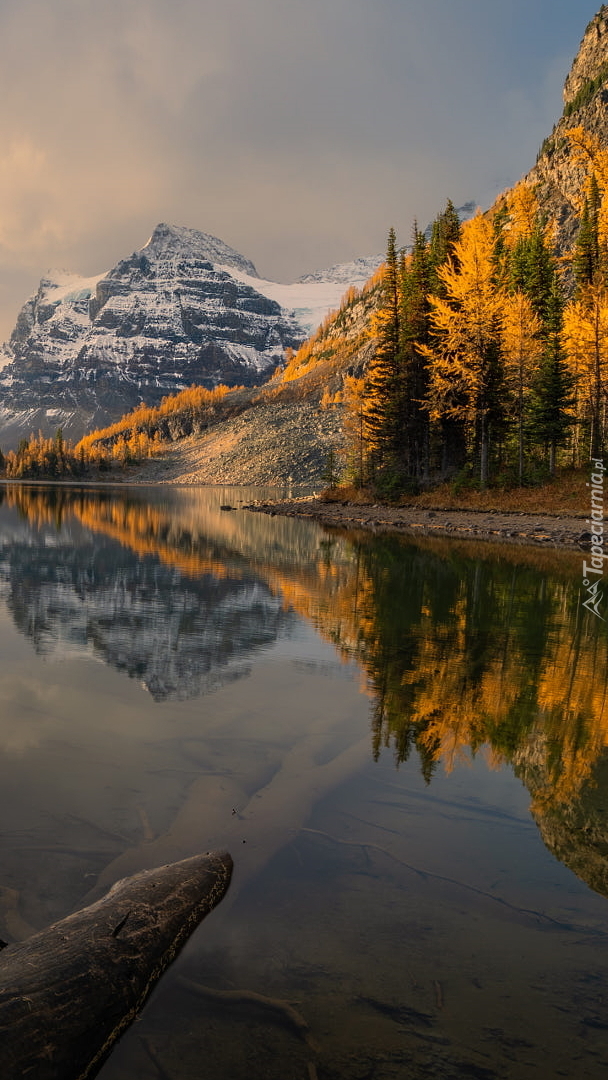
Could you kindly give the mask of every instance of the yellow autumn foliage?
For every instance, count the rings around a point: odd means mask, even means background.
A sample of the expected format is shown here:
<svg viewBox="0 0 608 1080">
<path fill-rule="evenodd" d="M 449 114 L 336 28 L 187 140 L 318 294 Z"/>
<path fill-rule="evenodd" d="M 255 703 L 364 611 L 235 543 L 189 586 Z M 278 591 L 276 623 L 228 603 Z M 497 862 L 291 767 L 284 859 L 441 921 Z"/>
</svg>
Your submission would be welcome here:
<svg viewBox="0 0 608 1080">
<path fill-rule="evenodd" d="M 595 175 L 601 197 L 601 201 L 598 215 L 598 234 L 601 247 L 605 247 L 608 242 L 608 149 L 602 147 L 596 137 L 581 126 L 576 126 L 565 132 L 565 136 L 569 140 L 575 161 L 584 172 L 585 176 L 577 209 L 582 210 L 584 199 L 590 195 L 592 179 Z"/>
<path fill-rule="evenodd" d="M 577 382 L 580 394 L 593 410 L 598 412 L 608 393 L 608 288 L 601 283 L 587 287 L 579 300 L 571 301 L 565 309 L 563 339 L 570 369 Z"/>
<path fill-rule="evenodd" d="M 432 346 L 420 346 L 420 353 L 428 358 L 430 365 L 429 407 L 433 420 L 445 416 L 472 418 L 483 393 L 486 374 L 486 354 L 489 343 L 494 339 L 502 314 L 503 298 L 495 284 L 493 263 L 494 239 L 492 224 L 485 216 L 478 215 L 463 225 L 462 238 L 455 244 L 454 255 L 438 272 L 447 292 L 447 300 L 435 296 L 431 297 L 432 311 L 431 320 L 436 341 Z"/>
<path fill-rule="evenodd" d="M 541 321 L 535 313 L 529 297 L 520 291 L 506 295 L 502 298 L 501 324 L 501 342 L 507 382 L 521 399 L 530 388 L 538 371 L 539 364 L 543 351 L 541 336 L 542 326 Z"/>
<path fill-rule="evenodd" d="M 521 240 L 530 238 L 538 226 L 540 208 L 537 196 L 532 186 L 524 180 L 520 180 L 509 193 L 506 200 L 506 207 L 509 218 L 509 223 L 503 234 L 507 247 L 512 248 Z M 545 226 L 547 232 L 549 227 Z"/>
<path fill-rule="evenodd" d="M 178 393 L 163 398 L 159 406 L 140 405 L 112 425 L 86 434 L 77 445 L 76 450 L 83 448 L 85 452 L 97 444 L 108 444 L 113 446 L 112 456 L 118 458 L 129 454 L 129 448 L 132 456 L 147 456 L 157 448 L 158 442 L 157 436 L 159 424 L 168 418 L 181 414 L 192 416 L 206 410 L 212 409 L 230 393 L 244 388 L 220 385 L 210 390 L 201 386 L 193 385 Z M 114 447 L 118 443 L 121 451 L 115 452 Z M 135 452 L 137 447 L 141 447 L 141 454 Z"/>
</svg>

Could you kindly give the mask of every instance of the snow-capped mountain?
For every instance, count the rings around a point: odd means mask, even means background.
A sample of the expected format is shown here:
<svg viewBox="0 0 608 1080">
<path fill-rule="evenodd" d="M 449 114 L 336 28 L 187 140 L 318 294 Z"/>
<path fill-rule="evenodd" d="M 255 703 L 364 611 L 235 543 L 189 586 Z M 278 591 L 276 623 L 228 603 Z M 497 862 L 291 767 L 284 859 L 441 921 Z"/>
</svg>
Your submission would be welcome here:
<svg viewBox="0 0 608 1080">
<path fill-rule="evenodd" d="M 43 277 L 37 293 L 24 304 L 9 343 L 0 352 L 0 445 L 5 449 L 37 429 L 49 434 L 61 426 L 67 436 L 77 437 L 91 427 L 105 426 L 142 401 L 151 404 L 190 385 L 257 385 L 283 360 L 286 347 L 296 348 L 339 302 L 348 285 L 361 285 L 368 276 L 366 259 L 314 275 L 312 280 L 285 285 L 261 279 L 251 262 L 217 238 L 190 228 L 159 224 L 145 246 L 100 276 L 85 278 L 59 271 Z"/>
</svg>

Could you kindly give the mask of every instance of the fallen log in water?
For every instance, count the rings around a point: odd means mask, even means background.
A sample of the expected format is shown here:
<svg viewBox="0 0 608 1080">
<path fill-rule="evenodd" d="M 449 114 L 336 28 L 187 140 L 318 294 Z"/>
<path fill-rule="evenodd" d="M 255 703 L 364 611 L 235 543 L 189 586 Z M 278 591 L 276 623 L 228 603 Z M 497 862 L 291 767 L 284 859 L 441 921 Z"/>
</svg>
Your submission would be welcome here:
<svg viewBox="0 0 608 1080">
<path fill-rule="evenodd" d="M 139 873 L 116 883 L 103 899 L 17 944 L 9 945 L 0 952 L 0 1078 L 7 1080 L 84 1080 L 95 1076 L 121 1033 L 132 1023 L 155 984 L 202 918 L 222 899 L 230 881 L 233 861 L 226 852 L 213 852 Z"/>
</svg>

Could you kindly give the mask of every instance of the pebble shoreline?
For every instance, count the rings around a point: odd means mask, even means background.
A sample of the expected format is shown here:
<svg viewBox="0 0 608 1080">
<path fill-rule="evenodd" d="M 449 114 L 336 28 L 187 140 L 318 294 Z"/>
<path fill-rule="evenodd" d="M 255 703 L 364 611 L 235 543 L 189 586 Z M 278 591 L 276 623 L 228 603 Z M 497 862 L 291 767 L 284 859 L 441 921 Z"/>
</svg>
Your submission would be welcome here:
<svg viewBox="0 0 608 1080">
<path fill-rule="evenodd" d="M 380 504 L 368 505 L 326 502 L 314 496 L 300 499 L 252 504 L 245 509 L 272 515 L 307 518 L 324 525 L 349 529 L 364 529 L 376 532 L 396 532 L 416 535 L 470 538 L 506 543 L 587 550 L 590 545 L 586 539 L 587 526 L 584 518 L 495 511 L 423 509 L 412 507 L 393 507 Z"/>
</svg>

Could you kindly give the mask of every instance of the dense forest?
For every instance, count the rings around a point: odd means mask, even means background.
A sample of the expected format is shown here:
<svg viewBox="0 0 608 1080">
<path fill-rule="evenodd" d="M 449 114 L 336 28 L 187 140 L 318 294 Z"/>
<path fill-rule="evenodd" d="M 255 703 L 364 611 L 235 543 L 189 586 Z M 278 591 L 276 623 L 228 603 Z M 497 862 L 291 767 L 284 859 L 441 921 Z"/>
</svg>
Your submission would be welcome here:
<svg viewBox="0 0 608 1080">
<path fill-rule="evenodd" d="M 373 321 L 378 348 L 353 400 L 356 418 L 349 462 L 350 478 L 358 484 L 370 483 L 387 492 L 417 488 L 436 478 L 456 475 L 483 488 L 494 482 L 523 485 L 553 475 L 558 464 L 577 466 L 605 451 L 608 383 L 608 153 L 580 126 L 567 133 L 585 178 L 576 248 L 565 256 L 556 253 L 551 224 L 542 217 L 534 190 L 522 181 L 488 213 L 461 224 L 451 202 L 433 224 L 430 240 L 414 226 L 412 252 L 399 251 L 393 229 L 389 235 L 380 306 Z"/>
</svg>

